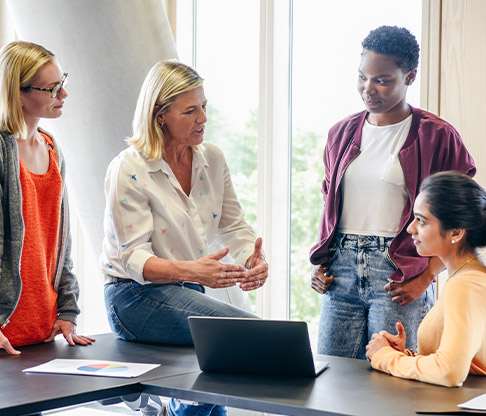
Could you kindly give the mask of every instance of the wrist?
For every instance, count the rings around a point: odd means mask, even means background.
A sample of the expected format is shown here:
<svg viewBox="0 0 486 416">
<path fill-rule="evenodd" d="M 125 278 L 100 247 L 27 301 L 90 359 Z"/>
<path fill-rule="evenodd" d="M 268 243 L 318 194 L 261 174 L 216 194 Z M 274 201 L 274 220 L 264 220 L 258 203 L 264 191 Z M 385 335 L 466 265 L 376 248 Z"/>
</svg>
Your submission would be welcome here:
<svg viewBox="0 0 486 416">
<path fill-rule="evenodd" d="M 187 269 L 187 267 L 183 267 L 182 263 L 190 263 L 188 262 L 176 261 L 172 260 L 174 261 L 170 261 L 169 268 L 170 276 L 169 274 L 170 282 L 174 283 L 188 280 L 190 279 L 186 279 Z"/>
</svg>

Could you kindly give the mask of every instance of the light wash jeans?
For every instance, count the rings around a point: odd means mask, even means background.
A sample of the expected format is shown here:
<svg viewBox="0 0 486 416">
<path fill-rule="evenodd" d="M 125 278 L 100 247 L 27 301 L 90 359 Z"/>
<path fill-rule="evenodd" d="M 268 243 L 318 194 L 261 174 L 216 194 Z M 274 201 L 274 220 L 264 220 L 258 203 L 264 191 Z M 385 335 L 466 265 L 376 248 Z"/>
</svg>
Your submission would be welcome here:
<svg viewBox="0 0 486 416">
<path fill-rule="evenodd" d="M 187 318 L 191 316 L 208 316 L 257 318 L 253 314 L 203 294 L 204 289 L 201 285 L 188 283 L 158 284 L 141 285 L 131 280 L 127 280 L 105 285 L 105 304 L 108 314 L 108 320 L 111 328 L 114 333 L 125 340 L 157 343 L 180 344 L 193 344 Z M 169 416 L 178 416 L 182 415 L 195 416 L 226 416 L 227 412 L 225 407 L 211 404 L 186 404 L 174 399 L 169 399 L 166 408 Z"/>
<path fill-rule="evenodd" d="M 333 274 L 334 280 L 330 289 L 323 297 L 318 336 L 318 353 L 353 358 L 365 359 L 365 348 L 372 334 L 383 329 L 396 334 L 396 323 L 399 319 L 405 327 L 407 338 L 407 348 L 417 349 L 417 329 L 423 318 L 433 305 L 435 298 L 433 282 L 423 295 L 406 306 L 401 306 L 400 303 L 392 302 L 392 298 L 384 288 L 390 276 L 396 269 L 389 256 L 388 251 L 392 238 L 369 236 L 347 235 L 337 233 L 330 250 L 334 251 L 332 262 L 327 274 Z"/>
</svg>

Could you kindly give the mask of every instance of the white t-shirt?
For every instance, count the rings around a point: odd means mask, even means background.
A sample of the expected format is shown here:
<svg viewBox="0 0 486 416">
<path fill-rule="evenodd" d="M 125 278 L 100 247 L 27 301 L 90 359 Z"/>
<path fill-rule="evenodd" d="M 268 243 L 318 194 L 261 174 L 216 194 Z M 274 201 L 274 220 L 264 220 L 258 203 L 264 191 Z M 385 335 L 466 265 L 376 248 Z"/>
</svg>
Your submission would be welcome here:
<svg viewBox="0 0 486 416">
<path fill-rule="evenodd" d="M 394 237 L 398 230 L 404 207 L 408 199 L 408 194 L 402 167 L 398 158 L 398 154 L 408 135 L 412 118 L 412 114 L 402 121 L 396 124 L 384 126 L 375 126 L 365 121 L 362 132 L 361 152 L 351 163 L 346 170 L 342 182 L 343 197 L 342 212 L 338 226 L 338 232 L 345 234 L 368 235 L 387 237 Z"/>
</svg>

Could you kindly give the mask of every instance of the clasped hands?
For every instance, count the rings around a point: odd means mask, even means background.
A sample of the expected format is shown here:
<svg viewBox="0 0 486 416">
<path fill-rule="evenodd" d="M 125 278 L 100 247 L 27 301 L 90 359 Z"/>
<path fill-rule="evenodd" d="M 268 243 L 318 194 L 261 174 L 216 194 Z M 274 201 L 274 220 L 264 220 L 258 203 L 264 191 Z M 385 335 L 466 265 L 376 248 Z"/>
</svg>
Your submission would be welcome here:
<svg viewBox="0 0 486 416">
<path fill-rule="evenodd" d="M 372 358 L 381 348 L 389 346 L 398 351 L 404 352 L 406 343 L 406 333 L 403 324 L 398 320 L 396 324 L 397 334 L 395 335 L 391 334 L 387 331 L 383 330 L 378 333 L 374 333 L 366 347 L 366 354 L 367 360 L 371 362 Z"/>
<path fill-rule="evenodd" d="M 199 280 L 200 283 L 211 288 L 224 288 L 233 286 L 237 284 L 244 291 L 254 290 L 264 285 L 268 276 L 268 265 L 265 260 L 262 251 L 262 239 L 258 238 L 255 243 L 255 248 L 253 253 L 248 259 L 246 263 L 246 268 L 237 264 L 219 262 L 229 253 L 229 246 L 211 255 L 199 259 L 195 261 L 205 268 L 205 273 L 201 273 Z"/>
</svg>

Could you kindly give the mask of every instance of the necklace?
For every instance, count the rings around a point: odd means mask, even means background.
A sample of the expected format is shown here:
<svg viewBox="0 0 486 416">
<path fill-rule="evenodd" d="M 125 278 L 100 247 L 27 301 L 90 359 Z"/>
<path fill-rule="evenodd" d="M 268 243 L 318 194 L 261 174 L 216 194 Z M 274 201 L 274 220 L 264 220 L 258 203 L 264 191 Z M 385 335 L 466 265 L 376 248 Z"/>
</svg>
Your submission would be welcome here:
<svg viewBox="0 0 486 416">
<path fill-rule="evenodd" d="M 476 255 L 465 262 L 452 273 L 449 277 L 450 280 L 460 269 L 461 269 L 466 265 L 477 258 L 478 258 L 479 255 Z"/>
</svg>

